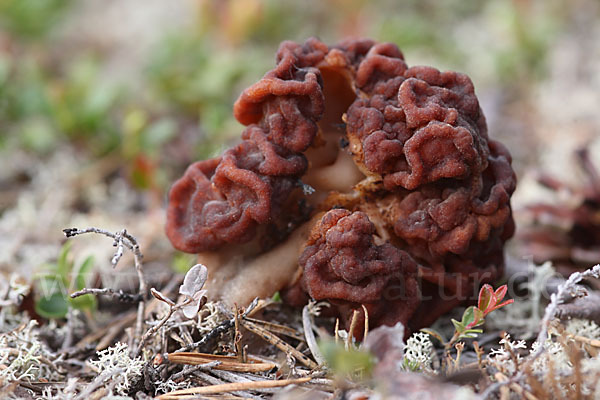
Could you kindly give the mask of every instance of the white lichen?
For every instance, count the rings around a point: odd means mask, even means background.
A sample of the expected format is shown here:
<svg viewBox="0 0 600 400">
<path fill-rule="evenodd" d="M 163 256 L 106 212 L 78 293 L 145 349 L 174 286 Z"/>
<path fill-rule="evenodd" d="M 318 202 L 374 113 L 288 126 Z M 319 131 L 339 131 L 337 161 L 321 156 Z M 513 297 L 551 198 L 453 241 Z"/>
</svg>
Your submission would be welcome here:
<svg viewBox="0 0 600 400">
<path fill-rule="evenodd" d="M 30 293 L 31 287 L 26 281 L 26 280 L 16 273 L 12 273 L 8 279 L 0 279 L 0 333 L 10 332 L 18 327 L 23 322 L 24 318 L 23 314 L 18 313 L 17 309 L 26 295 Z"/>
<path fill-rule="evenodd" d="M 78 393 L 78 389 L 81 389 L 82 383 L 76 378 L 69 378 L 63 388 L 56 388 L 49 385 L 44 388 L 41 395 L 36 398 L 36 400 L 53 400 L 57 399 L 68 400 L 75 399 Z"/>
<path fill-rule="evenodd" d="M 594 393 L 594 398 L 596 399 L 600 398 L 600 380 L 597 378 L 600 377 L 600 357 L 592 357 L 583 359 L 581 365 L 582 372 L 584 376 L 591 376 L 597 379 L 584 380 L 584 389 L 583 387 L 584 394 Z"/>
<path fill-rule="evenodd" d="M 554 342 L 550 337 L 545 344 L 546 348 L 544 354 L 534 360 L 532 364 L 532 369 L 534 373 L 543 374 L 541 375 L 548 373 L 549 369 L 549 362 L 552 362 L 552 366 L 554 371 L 566 374 L 572 373 L 572 365 L 566 352 L 563 346 L 560 342 Z M 541 344 L 536 341 L 531 346 L 530 354 L 536 354 Z"/>
<path fill-rule="evenodd" d="M 37 322 L 32 320 L 9 332 L 0 334 L 0 364 L 6 367 L 0 370 L 0 381 L 9 382 L 21 380 L 30 381 L 38 380 L 42 378 L 50 380 L 58 379 L 62 376 L 52 362 L 55 361 L 53 356 L 44 343 L 39 340 L 37 326 Z"/>
<path fill-rule="evenodd" d="M 428 334 L 421 332 L 416 332 L 407 341 L 404 350 L 404 357 L 403 365 L 405 369 L 413 371 L 432 371 L 432 360 L 433 344 L 430 339 Z"/>
<path fill-rule="evenodd" d="M 163 393 L 168 393 L 177 390 L 187 389 L 193 387 L 194 385 L 192 381 L 188 379 L 185 379 L 179 382 L 176 382 L 171 379 L 167 379 L 169 380 L 159 382 L 156 386 L 156 390 L 157 394 Z"/>
<path fill-rule="evenodd" d="M 510 339 L 510 334 L 506 334 L 498 343 L 502 346 L 499 348 L 491 348 L 488 358 L 498 369 L 511 374 L 515 372 L 517 366 L 516 364 L 520 365 L 522 361 L 521 351 L 527 349 L 527 346 L 525 340 L 518 340 L 514 341 Z"/>
<path fill-rule="evenodd" d="M 127 394 L 128 390 L 141 378 L 144 362 L 140 357 L 133 359 L 129 356 L 130 352 L 127 344 L 119 342 L 103 351 L 97 352 L 98 360 L 93 360 L 87 361 L 91 368 L 101 375 L 111 376 L 111 383 L 115 383 L 114 389 L 117 394 L 122 396 Z"/>
<path fill-rule="evenodd" d="M 566 324 L 566 333 L 577 336 L 582 336 L 591 339 L 600 340 L 600 327 L 594 322 L 589 320 L 581 319 L 571 319 Z"/>
<path fill-rule="evenodd" d="M 202 336 L 208 333 L 218 326 L 224 320 L 224 316 L 219 309 L 217 302 L 210 301 L 205 304 L 197 315 L 197 319 L 196 328 Z"/>
</svg>

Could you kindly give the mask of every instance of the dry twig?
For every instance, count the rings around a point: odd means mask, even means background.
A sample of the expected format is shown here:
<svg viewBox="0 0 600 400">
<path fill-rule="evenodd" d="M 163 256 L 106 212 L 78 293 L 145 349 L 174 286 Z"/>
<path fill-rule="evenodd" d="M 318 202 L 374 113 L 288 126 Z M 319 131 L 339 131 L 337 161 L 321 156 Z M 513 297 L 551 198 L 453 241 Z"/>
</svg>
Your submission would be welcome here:
<svg viewBox="0 0 600 400">
<path fill-rule="evenodd" d="M 202 353 L 186 353 L 180 352 L 167 354 L 161 363 L 167 362 L 177 364 L 185 364 L 194 365 L 205 364 L 211 362 L 218 361 L 220 365 L 213 367 L 216 369 L 240 372 L 266 372 L 272 370 L 278 366 L 273 363 L 264 362 L 250 356 L 247 363 L 243 363 L 238 361 L 236 356 L 215 355 Z"/>
<path fill-rule="evenodd" d="M 162 400 L 193 398 L 194 395 L 209 394 L 214 394 L 246 390 L 251 390 L 269 388 L 274 388 L 305 383 L 310 381 L 312 378 L 305 378 L 278 380 L 272 380 L 256 381 L 229 383 L 224 384 L 207 386 L 180 390 L 174 391 L 157 397 L 157 399 Z"/>
<path fill-rule="evenodd" d="M 130 303 L 135 303 L 140 301 L 144 298 L 139 294 L 135 294 L 127 293 L 122 290 L 116 290 L 109 288 L 85 288 L 75 292 L 70 295 L 71 298 L 76 298 L 85 295 L 89 294 L 98 295 L 103 295 L 107 296 L 112 297 L 121 302 Z"/>
<path fill-rule="evenodd" d="M 117 250 L 111 261 L 114 268 L 122 256 L 124 247 L 126 247 L 133 253 L 135 269 L 138 276 L 139 285 L 138 294 L 142 297 L 142 301 L 139 301 L 135 328 L 135 332 L 132 338 L 133 340 L 142 336 L 144 318 L 145 302 L 148 298 L 149 293 L 147 286 L 147 282 L 144 275 L 142 263 L 143 256 L 136 238 L 131 235 L 124 229 L 115 233 L 103 229 L 92 227 L 83 229 L 73 228 L 68 228 L 63 230 L 64 234 L 68 238 L 87 233 L 95 233 L 107 236 L 114 240 L 113 245 L 117 247 Z M 141 346 L 137 345 L 133 351 L 133 357 L 137 356 L 141 350 Z"/>
<path fill-rule="evenodd" d="M 221 364 L 221 361 L 212 361 L 202 364 L 185 366 L 182 371 L 174 374 L 170 377 L 171 380 L 176 381 L 182 379 L 188 375 L 193 373 L 197 371 L 209 371 Z"/>
</svg>

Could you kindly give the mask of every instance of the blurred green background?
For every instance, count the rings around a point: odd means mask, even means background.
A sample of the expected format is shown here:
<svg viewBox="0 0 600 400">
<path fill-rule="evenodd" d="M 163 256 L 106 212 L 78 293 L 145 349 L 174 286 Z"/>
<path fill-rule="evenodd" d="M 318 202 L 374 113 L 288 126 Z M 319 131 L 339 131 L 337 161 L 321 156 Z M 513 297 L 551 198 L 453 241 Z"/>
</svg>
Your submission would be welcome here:
<svg viewBox="0 0 600 400">
<path fill-rule="evenodd" d="M 167 189 L 190 162 L 215 155 L 239 136 L 242 127 L 232 118 L 232 104 L 243 88 L 258 80 L 274 63 L 276 48 L 283 39 L 302 41 L 314 35 L 331 44 L 348 37 L 367 37 L 399 44 L 409 65 L 424 64 L 463 72 L 472 77 L 492 134 L 506 143 L 515 157 L 515 167 L 520 174 L 530 166 L 550 159 L 549 166 L 561 169 L 560 161 L 568 149 L 599 135 L 600 81 L 600 3 L 596 0 L 384 0 L 380 1 L 350 0 L 297 1 L 293 0 L 0 0 L 0 234 L 31 227 L 44 231 L 34 211 L 43 208 L 56 185 L 40 191 L 35 186 L 52 179 L 68 196 L 47 207 L 62 218 L 47 218 L 45 228 L 58 230 L 77 219 L 73 215 L 124 215 L 162 208 Z M 0 257 L 0 266 L 26 260 L 26 255 L 0 239 L 0 250 L 13 249 L 10 256 Z M 42 238 L 34 233 L 24 233 L 20 243 Z M 162 233 L 162 214 L 152 221 Z M 135 199 L 127 203 L 122 192 Z M 30 192 L 29 204 L 21 197 Z"/>
<path fill-rule="evenodd" d="M 478 89 L 501 88 L 501 95 L 522 97 L 548 73 L 548 50 L 573 22 L 571 9 L 587 2 L 504 0 L 479 1 L 451 0 L 366 1 L 362 0 L 294 1 L 266 0 L 144 1 L 0 0 L 0 152 L 19 147 L 43 156 L 68 143 L 93 158 L 116 154 L 130 166 L 133 183 L 142 189 L 157 185 L 164 190 L 174 174 L 192 160 L 213 155 L 241 131 L 231 114 L 232 103 L 243 88 L 256 80 L 273 65 L 274 54 L 280 41 L 289 39 L 301 41 L 310 36 L 317 36 L 330 44 L 350 36 L 362 36 L 398 43 L 410 64 L 428 63 L 443 69 L 460 70 L 472 76 Z"/>
</svg>

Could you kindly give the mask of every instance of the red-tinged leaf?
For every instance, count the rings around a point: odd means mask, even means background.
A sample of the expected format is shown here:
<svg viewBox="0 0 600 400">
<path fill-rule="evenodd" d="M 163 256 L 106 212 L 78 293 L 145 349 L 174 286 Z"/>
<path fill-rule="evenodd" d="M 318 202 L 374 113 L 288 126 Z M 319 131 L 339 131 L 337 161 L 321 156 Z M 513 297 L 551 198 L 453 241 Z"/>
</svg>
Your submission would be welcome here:
<svg viewBox="0 0 600 400">
<path fill-rule="evenodd" d="M 514 299 L 509 299 L 502 303 L 497 305 L 491 309 L 488 313 L 492 311 L 496 310 L 504 306 L 514 303 Z"/>
<path fill-rule="evenodd" d="M 514 299 L 509 299 L 502 303 L 497 306 L 498 307 L 502 307 L 506 305 L 514 303 Z"/>
<path fill-rule="evenodd" d="M 481 287 L 478 300 L 478 307 L 479 309 L 484 311 L 484 314 L 485 313 L 488 307 L 494 298 L 494 292 L 492 287 L 488 284 L 485 284 Z"/>
<path fill-rule="evenodd" d="M 473 318 L 472 322 L 468 323 L 466 326 L 467 330 L 468 329 L 481 325 L 484 321 L 483 322 L 484 313 L 483 311 L 476 307 L 474 307 L 473 310 Z"/>
<path fill-rule="evenodd" d="M 496 301 L 499 302 L 505 297 L 507 290 L 507 285 L 503 285 L 496 289 L 495 294 Z"/>
</svg>

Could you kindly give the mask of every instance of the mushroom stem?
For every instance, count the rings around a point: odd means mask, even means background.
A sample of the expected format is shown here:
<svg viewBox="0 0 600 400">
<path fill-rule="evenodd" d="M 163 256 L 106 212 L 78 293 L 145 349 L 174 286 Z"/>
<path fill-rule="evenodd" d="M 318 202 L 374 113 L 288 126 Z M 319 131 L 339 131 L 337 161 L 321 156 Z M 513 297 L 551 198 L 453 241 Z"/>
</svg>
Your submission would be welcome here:
<svg viewBox="0 0 600 400">
<path fill-rule="evenodd" d="M 264 298 L 272 296 L 275 292 L 284 288 L 289 285 L 298 268 L 298 259 L 303 246 L 307 239 L 312 222 L 308 221 L 296 229 L 285 241 L 269 251 L 249 260 L 230 252 L 226 258 L 222 252 L 215 252 L 199 253 L 198 262 L 206 265 L 210 268 L 206 287 L 209 299 L 220 299 L 228 305 L 242 307 L 247 305 L 256 297 Z"/>
</svg>

